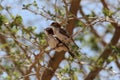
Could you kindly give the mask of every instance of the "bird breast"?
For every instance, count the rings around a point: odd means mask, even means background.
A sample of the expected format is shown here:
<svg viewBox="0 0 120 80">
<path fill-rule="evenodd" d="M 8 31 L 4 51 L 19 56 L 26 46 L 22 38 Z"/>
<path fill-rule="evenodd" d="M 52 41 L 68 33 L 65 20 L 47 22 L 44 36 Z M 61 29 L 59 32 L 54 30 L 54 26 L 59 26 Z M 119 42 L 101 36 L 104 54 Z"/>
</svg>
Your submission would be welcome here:
<svg viewBox="0 0 120 80">
<path fill-rule="evenodd" d="M 54 38 L 51 34 L 48 38 L 49 43 L 48 41 L 48 43 L 51 48 L 55 48 L 59 42 L 57 42 L 59 41 L 55 39 L 57 38 Z"/>
</svg>

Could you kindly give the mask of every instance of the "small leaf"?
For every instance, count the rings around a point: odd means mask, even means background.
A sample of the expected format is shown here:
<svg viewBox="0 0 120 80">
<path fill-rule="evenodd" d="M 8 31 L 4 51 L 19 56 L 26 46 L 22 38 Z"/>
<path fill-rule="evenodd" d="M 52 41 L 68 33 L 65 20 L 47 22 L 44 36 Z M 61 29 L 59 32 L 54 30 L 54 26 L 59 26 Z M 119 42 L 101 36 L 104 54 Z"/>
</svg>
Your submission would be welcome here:
<svg viewBox="0 0 120 80">
<path fill-rule="evenodd" d="M 70 68 L 69 65 L 64 66 L 64 69 L 61 70 L 61 73 L 65 74 L 63 73 L 68 73 L 70 69 L 68 68 Z"/>
<path fill-rule="evenodd" d="M 84 22 L 80 20 L 78 21 L 77 21 L 76 25 L 81 27 L 85 27 L 86 26 Z"/>
<path fill-rule="evenodd" d="M 112 62 L 114 59 L 114 58 L 115 57 L 109 56 L 107 60 L 108 63 Z"/>
<path fill-rule="evenodd" d="M 22 24 L 22 17 L 18 15 L 18 17 L 17 15 L 14 21 L 15 24 L 18 25 Z"/>
<path fill-rule="evenodd" d="M 3 24 L 8 23 L 8 20 L 5 16 L 1 15 L 0 16 L 0 26 Z"/>
<path fill-rule="evenodd" d="M 11 30 L 15 35 L 18 31 L 18 29 L 14 28 Z"/>
<path fill-rule="evenodd" d="M 9 43 L 5 43 L 5 44 L 0 45 L 0 49 L 3 48 L 4 48 L 9 45 L 7 44 Z"/>
<path fill-rule="evenodd" d="M 76 74 L 73 75 L 73 80 L 78 80 L 78 78 Z"/>
<path fill-rule="evenodd" d="M 106 8 L 103 8 L 103 12 L 105 16 L 112 16 L 113 14 L 114 13 Z"/>
<path fill-rule="evenodd" d="M 32 4 L 26 4 L 28 5 L 23 4 L 23 6 L 24 8 L 22 9 L 30 7 Z"/>
<path fill-rule="evenodd" d="M 38 6 L 36 1 L 34 0 L 33 4 L 36 8 Z"/>
<path fill-rule="evenodd" d="M 101 67 L 103 62 L 104 62 L 103 59 L 104 58 L 100 58 L 98 61 L 96 66 L 99 67 Z"/>
<path fill-rule="evenodd" d="M 0 5 L 0 11 L 4 9 L 2 5 Z"/>
<path fill-rule="evenodd" d="M 33 32 L 36 28 L 37 27 L 31 26 L 30 26 L 26 29 L 30 32 Z"/>
<path fill-rule="evenodd" d="M 96 16 L 95 12 L 91 11 L 93 12 L 88 16 L 91 17 L 95 17 Z"/>
</svg>

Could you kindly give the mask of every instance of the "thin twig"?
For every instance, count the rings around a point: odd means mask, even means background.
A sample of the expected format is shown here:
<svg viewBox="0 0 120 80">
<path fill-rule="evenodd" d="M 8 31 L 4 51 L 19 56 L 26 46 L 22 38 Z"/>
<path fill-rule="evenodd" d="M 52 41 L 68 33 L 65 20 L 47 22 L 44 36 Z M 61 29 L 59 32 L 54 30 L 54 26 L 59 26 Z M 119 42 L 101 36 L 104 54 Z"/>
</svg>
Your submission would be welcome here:
<svg viewBox="0 0 120 80">
<path fill-rule="evenodd" d="M 29 76 L 36 75 L 36 73 L 32 73 L 25 75 L 18 78 L 19 79 L 21 79 Z"/>
</svg>

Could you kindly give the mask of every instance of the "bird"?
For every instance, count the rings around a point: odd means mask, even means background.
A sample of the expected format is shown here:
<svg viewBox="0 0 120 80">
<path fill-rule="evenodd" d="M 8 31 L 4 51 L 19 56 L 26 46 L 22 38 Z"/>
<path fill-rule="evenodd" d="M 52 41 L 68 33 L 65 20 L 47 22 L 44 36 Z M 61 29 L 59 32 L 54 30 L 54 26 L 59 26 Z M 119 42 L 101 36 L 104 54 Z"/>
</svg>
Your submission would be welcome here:
<svg viewBox="0 0 120 80">
<path fill-rule="evenodd" d="M 44 29 L 45 31 L 45 33 L 47 37 L 48 46 L 49 45 L 51 49 L 55 50 L 56 52 L 67 51 L 69 52 L 72 57 L 74 57 L 74 55 L 69 49 L 66 45 L 67 44 L 62 43 L 62 41 L 54 35 L 53 29 L 49 27 L 49 28 Z"/>
<path fill-rule="evenodd" d="M 47 39 L 48 45 L 51 46 L 49 47 L 53 49 L 58 45 L 59 41 L 54 37 L 53 30 L 51 28 L 47 28 L 43 30 L 45 30 L 46 37 L 47 35 Z"/>
<path fill-rule="evenodd" d="M 69 45 L 71 42 L 75 44 L 78 49 L 79 49 L 79 48 L 72 38 L 69 34 L 65 29 L 61 28 L 61 25 L 57 22 L 52 22 L 50 26 L 52 27 L 54 34 L 54 35 L 64 43 L 67 45 Z"/>
</svg>

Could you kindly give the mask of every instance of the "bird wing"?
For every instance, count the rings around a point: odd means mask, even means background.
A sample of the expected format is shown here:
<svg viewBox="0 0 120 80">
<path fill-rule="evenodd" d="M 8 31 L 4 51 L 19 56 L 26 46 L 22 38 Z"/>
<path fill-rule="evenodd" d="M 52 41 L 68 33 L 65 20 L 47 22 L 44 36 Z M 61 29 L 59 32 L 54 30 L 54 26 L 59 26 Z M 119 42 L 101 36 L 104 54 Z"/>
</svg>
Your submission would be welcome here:
<svg viewBox="0 0 120 80">
<path fill-rule="evenodd" d="M 55 50 L 59 52 L 59 51 L 63 50 L 66 51 L 67 50 L 74 59 L 75 55 L 72 53 L 67 45 L 68 44 L 66 44 L 63 42 L 58 38 L 54 36 L 59 42 Z M 57 50 L 57 48 L 58 48 L 58 49 Z"/>
<path fill-rule="evenodd" d="M 57 41 L 58 39 L 59 43 L 63 43 L 62 42 L 58 37 L 54 36 L 56 39 Z"/>
<path fill-rule="evenodd" d="M 60 28 L 59 32 L 64 35 L 68 37 L 69 39 L 70 36 L 68 34 L 64 29 Z"/>
<path fill-rule="evenodd" d="M 68 44 L 66 44 L 59 39 L 60 38 L 55 37 L 59 42 L 58 47 L 60 44 L 64 45 L 69 51 L 69 47 L 66 45 Z"/>
</svg>

